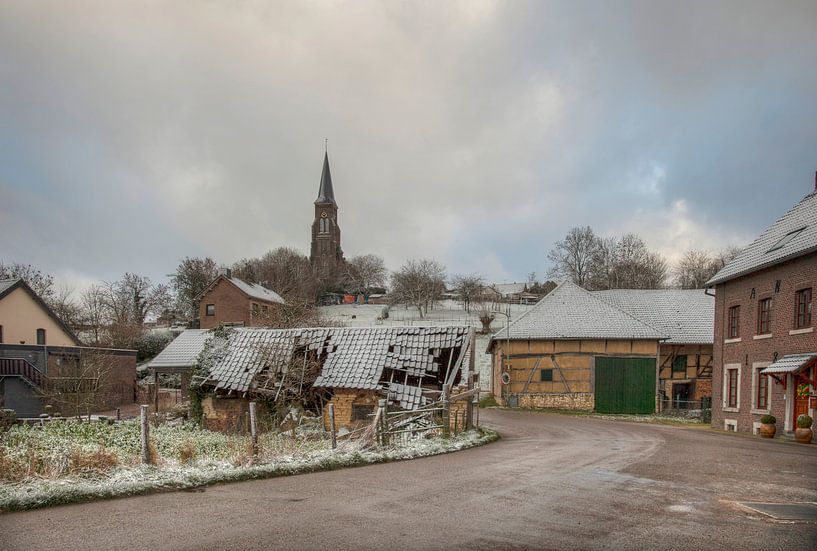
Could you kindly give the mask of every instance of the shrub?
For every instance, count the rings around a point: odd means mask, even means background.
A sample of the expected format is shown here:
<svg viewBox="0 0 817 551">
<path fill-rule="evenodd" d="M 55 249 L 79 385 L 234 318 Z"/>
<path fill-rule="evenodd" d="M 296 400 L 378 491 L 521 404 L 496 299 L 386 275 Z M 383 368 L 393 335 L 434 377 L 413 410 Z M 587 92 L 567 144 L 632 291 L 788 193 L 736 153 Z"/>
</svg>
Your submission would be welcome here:
<svg viewBox="0 0 817 551">
<path fill-rule="evenodd" d="M 103 474 L 119 464 L 117 456 L 114 452 L 107 450 L 104 446 L 100 446 L 97 450 L 89 452 L 76 448 L 72 449 L 69 455 L 69 465 L 68 472 L 80 474 Z"/>
<path fill-rule="evenodd" d="M 186 440 L 180 447 L 179 450 L 179 462 L 185 464 L 189 464 L 196 460 L 197 454 L 197 449 L 195 443 L 190 440 Z"/>
<path fill-rule="evenodd" d="M 479 407 L 483 408 L 490 407 L 494 407 L 498 405 L 495 398 L 493 394 L 489 394 L 489 395 L 483 398 L 479 402 Z"/>
<path fill-rule="evenodd" d="M 16 412 L 11 409 L 0 409 L 0 432 L 8 431 L 16 422 Z"/>
<path fill-rule="evenodd" d="M 811 428 L 813 421 L 812 417 L 806 414 L 800 414 L 797 419 L 796 424 L 798 428 Z"/>
<path fill-rule="evenodd" d="M 767 415 L 763 415 L 760 419 L 761 424 L 775 424 L 776 420 L 775 416 L 769 414 L 765 414 Z"/>
</svg>

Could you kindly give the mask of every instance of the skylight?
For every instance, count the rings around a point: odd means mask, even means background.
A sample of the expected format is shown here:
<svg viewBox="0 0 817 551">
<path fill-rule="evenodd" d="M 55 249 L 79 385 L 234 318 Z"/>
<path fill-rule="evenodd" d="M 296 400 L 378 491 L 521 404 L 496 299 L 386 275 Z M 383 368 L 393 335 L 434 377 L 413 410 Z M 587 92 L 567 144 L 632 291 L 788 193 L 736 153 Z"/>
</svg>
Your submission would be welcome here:
<svg viewBox="0 0 817 551">
<path fill-rule="evenodd" d="M 769 253 L 782 248 L 786 245 L 793 239 L 806 229 L 806 225 L 800 228 L 790 232 L 784 236 L 772 247 L 766 252 Z"/>
</svg>

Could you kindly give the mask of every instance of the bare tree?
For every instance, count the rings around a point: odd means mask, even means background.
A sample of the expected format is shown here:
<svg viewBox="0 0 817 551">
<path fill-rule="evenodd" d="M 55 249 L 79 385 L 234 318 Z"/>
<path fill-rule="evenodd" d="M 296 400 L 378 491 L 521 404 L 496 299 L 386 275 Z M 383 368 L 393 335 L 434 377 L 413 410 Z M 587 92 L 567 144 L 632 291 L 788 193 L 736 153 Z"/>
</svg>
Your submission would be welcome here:
<svg viewBox="0 0 817 551">
<path fill-rule="evenodd" d="M 60 359 L 60 364 L 49 375 L 47 383 L 41 391 L 45 402 L 53 407 L 55 412 L 66 414 L 79 418 L 84 415 L 89 415 L 94 411 L 106 406 L 106 394 L 111 386 L 110 376 L 111 368 L 106 357 L 96 349 L 82 349 L 78 356 L 67 356 Z"/>
<path fill-rule="evenodd" d="M 476 274 L 465 275 L 459 274 L 452 277 L 452 285 L 459 295 L 461 302 L 466 312 L 470 312 L 472 305 L 482 302 L 485 292 L 485 284 L 483 278 Z"/>
<path fill-rule="evenodd" d="M 726 266 L 730 262 L 739 255 L 742 250 L 740 247 L 733 245 L 729 245 L 714 255 L 714 262 L 718 271 Z"/>
<path fill-rule="evenodd" d="M 5 263 L 0 259 L 0 279 L 11 278 L 22 278 L 40 298 L 50 305 L 55 293 L 53 276 L 40 270 L 29 264 L 17 263 Z"/>
<path fill-rule="evenodd" d="M 175 292 L 177 307 L 180 313 L 191 319 L 198 316 L 198 306 L 197 298 L 217 276 L 218 267 L 215 261 L 210 257 L 202 258 L 185 257 L 180 263 L 171 278 L 173 288 Z"/>
<path fill-rule="evenodd" d="M 699 289 L 704 287 L 706 282 L 710 279 L 740 253 L 740 249 L 735 246 L 730 246 L 715 254 L 702 250 L 690 250 L 686 251 L 676 266 L 674 272 L 676 285 L 683 289 Z"/>
<path fill-rule="evenodd" d="M 603 289 L 629 288 L 636 289 L 654 289 L 663 287 L 667 276 L 667 262 L 660 254 L 648 250 L 643 240 L 636 234 L 630 233 L 619 237 L 598 238 L 598 243 L 592 262 L 587 288 L 596 290 Z"/>
<path fill-rule="evenodd" d="M 87 332 L 93 339 L 92 344 L 99 345 L 107 340 L 107 335 L 106 328 L 109 323 L 109 319 L 105 301 L 105 288 L 97 284 L 93 284 L 84 290 L 80 298 L 80 317 Z"/>
<path fill-rule="evenodd" d="M 410 260 L 400 268 L 400 270 L 392 274 L 392 292 L 398 300 L 416 307 L 421 318 L 425 317 L 429 309 L 439 298 L 445 289 L 445 281 L 446 275 L 444 266 L 433 259 L 422 259 L 420 260 Z"/>
<path fill-rule="evenodd" d="M 563 240 L 556 243 L 554 247 L 548 254 L 548 258 L 551 262 L 552 266 L 548 273 L 550 277 L 567 278 L 577 285 L 584 287 L 588 285 L 593 264 L 593 260 L 599 246 L 598 239 L 590 226 L 572 228 Z"/>
<path fill-rule="evenodd" d="M 353 256 L 346 264 L 347 270 L 347 276 L 352 283 L 360 292 L 367 293 L 372 287 L 384 287 L 388 274 L 383 257 L 372 254 Z"/>
<path fill-rule="evenodd" d="M 60 285 L 55 291 L 49 304 L 51 308 L 60 320 L 75 331 L 80 328 L 82 321 L 82 313 L 80 305 L 73 299 L 74 288 L 66 285 Z"/>
<path fill-rule="evenodd" d="M 270 251 L 260 258 L 241 260 L 233 265 L 232 270 L 235 276 L 246 281 L 263 285 L 279 294 L 288 302 L 300 302 L 314 304 L 318 293 L 318 285 L 308 258 L 297 250 L 286 247 L 280 247 Z"/>
</svg>

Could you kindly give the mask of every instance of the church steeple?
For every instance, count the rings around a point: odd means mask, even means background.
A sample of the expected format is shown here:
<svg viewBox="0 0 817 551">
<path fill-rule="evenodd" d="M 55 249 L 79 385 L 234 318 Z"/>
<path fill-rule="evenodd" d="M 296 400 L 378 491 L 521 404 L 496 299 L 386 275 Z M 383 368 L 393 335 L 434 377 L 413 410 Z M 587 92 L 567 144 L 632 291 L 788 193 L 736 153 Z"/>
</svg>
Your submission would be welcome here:
<svg viewBox="0 0 817 551">
<path fill-rule="evenodd" d="M 325 154 L 318 195 L 315 204 L 332 204 L 336 206 L 337 204 L 335 200 L 329 163 L 328 158 L 328 150 Z"/>
<path fill-rule="evenodd" d="M 325 153 L 318 195 L 314 203 L 315 216 L 311 230 L 312 237 L 310 255 L 310 260 L 314 271 L 318 278 L 326 282 L 334 280 L 343 269 L 344 261 L 341 245 L 341 232 L 338 223 L 338 207 L 335 199 L 327 151 Z"/>
</svg>

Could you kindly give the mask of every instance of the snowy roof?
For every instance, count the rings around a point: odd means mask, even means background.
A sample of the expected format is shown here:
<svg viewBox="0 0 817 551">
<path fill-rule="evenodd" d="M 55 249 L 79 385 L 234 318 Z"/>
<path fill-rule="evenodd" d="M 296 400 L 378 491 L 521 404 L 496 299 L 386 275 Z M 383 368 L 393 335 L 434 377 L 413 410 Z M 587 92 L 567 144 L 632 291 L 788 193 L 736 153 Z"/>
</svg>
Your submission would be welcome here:
<svg viewBox="0 0 817 551">
<path fill-rule="evenodd" d="M 277 372 L 288 367 L 296 353 L 312 352 L 321 364 L 321 370 L 314 383 L 314 387 L 364 389 L 389 391 L 390 399 L 399 403 L 405 410 L 420 406 L 421 394 L 416 387 L 403 386 L 407 375 L 414 380 L 426 378 L 429 385 L 436 383 L 439 375 L 447 369 L 445 349 L 458 349 L 457 355 L 462 355 L 461 370 L 466 373 L 470 364 L 470 326 L 449 326 L 442 327 L 309 328 L 292 329 L 236 328 L 230 332 L 224 345 L 211 365 L 205 383 L 219 389 L 242 393 L 252 390 L 255 378 L 270 370 Z M 392 377 L 394 372 L 400 372 L 400 376 Z M 383 372 L 390 376 L 386 380 Z"/>
<path fill-rule="evenodd" d="M 730 262 L 710 279 L 705 285 L 709 287 L 806 254 L 817 250 L 817 191 L 809 194 L 765 231 L 751 244 L 741 252 Z"/>
<path fill-rule="evenodd" d="M 527 312 L 510 323 L 510 340 L 547 339 L 664 339 L 670 336 L 665 333 L 570 282 L 565 280 Z M 491 341 L 506 338 L 506 330 L 504 329 L 492 335 Z"/>
<path fill-rule="evenodd" d="M 805 354 L 801 354 L 787 355 L 774 362 L 761 371 L 763 373 L 790 373 L 797 372 L 813 359 L 817 358 L 817 353 L 807 353 Z"/>
<path fill-rule="evenodd" d="M 182 332 L 161 351 L 149 364 L 149 368 L 171 368 L 175 367 L 179 368 L 192 366 L 203 349 L 207 340 L 212 336 L 209 330 L 197 329 L 189 329 Z"/>
<path fill-rule="evenodd" d="M 504 283 L 500 284 L 494 284 L 489 287 L 495 290 L 502 295 L 508 295 L 516 293 L 520 293 L 525 290 L 526 284 L 524 283 Z"/>
<path fill-rule="evenodd" d="M 269 302 L 272 302 L 284 304 L 285 302 L 283 298 L 273 291 L 261 285 L 254 283 L 249 283 L 235 277 L 226 278 L 243 292 L 252 298 Z"/>
<path fill-rule="evenodd" d="M 667 343 L 682 344 L 714 344 L 714 297 L 706 294 L 705 290 L 680 290 L 676 289 L 648 290 L 616 289 L 617 290 L 594 291 L 593 295 L 599 297 L 631 315 L 660 330 L 669 337 Z"/>
</svg>

